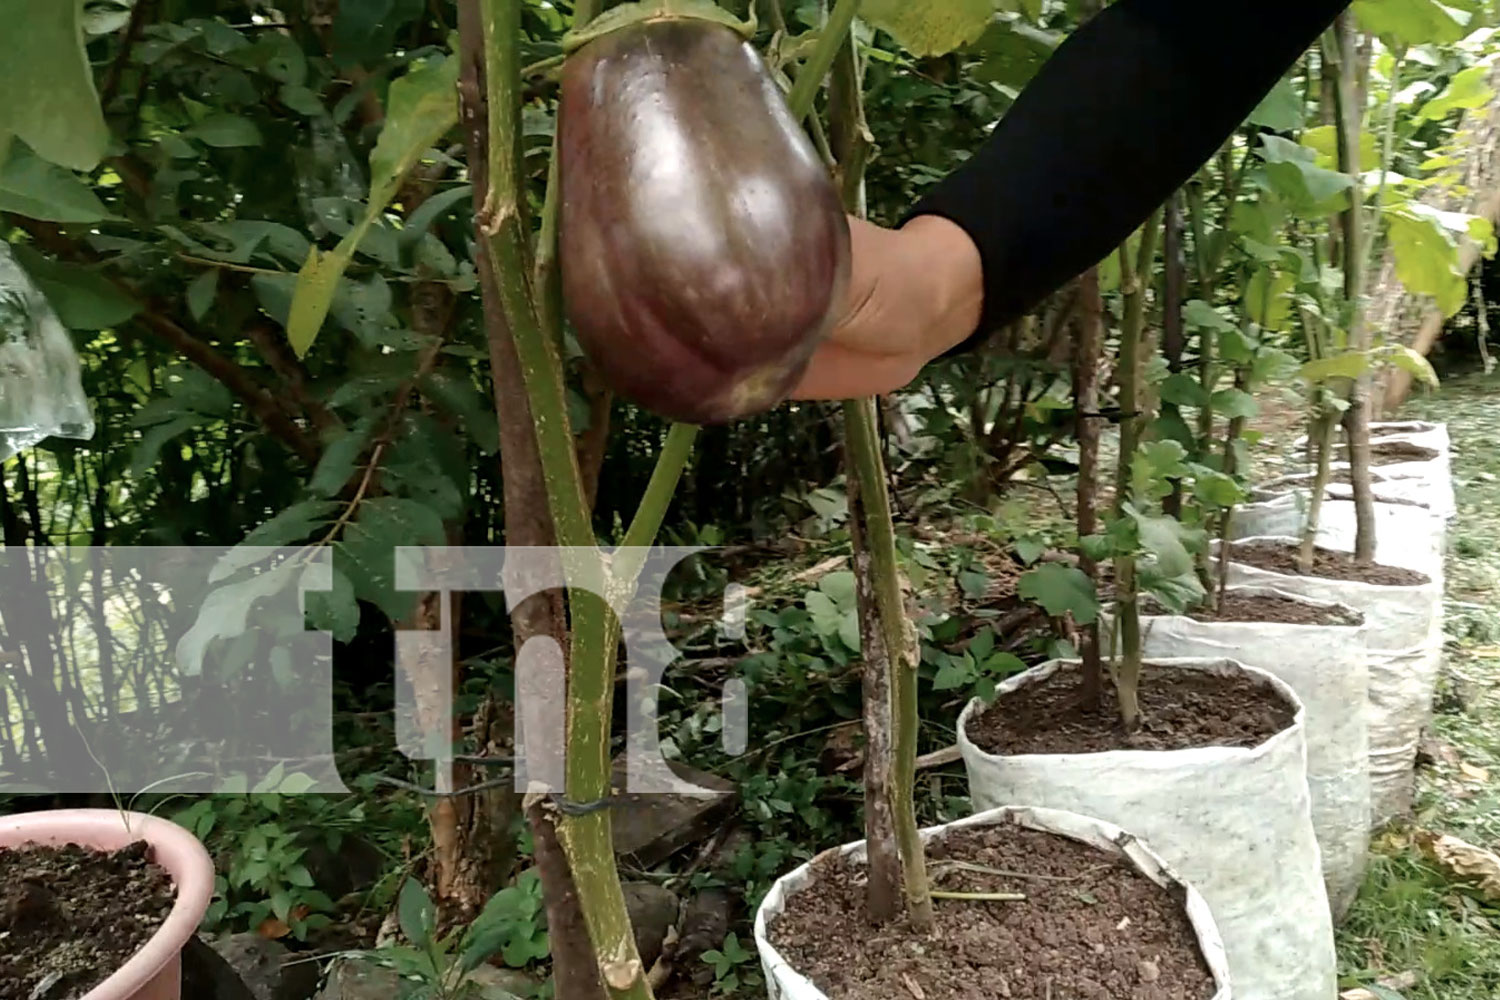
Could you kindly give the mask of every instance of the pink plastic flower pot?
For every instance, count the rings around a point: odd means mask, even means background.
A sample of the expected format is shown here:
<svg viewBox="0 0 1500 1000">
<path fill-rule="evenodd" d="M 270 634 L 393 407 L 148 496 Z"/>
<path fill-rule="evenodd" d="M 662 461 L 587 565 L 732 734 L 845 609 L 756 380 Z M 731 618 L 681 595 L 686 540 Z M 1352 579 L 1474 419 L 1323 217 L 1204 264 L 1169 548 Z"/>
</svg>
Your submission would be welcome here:
<svg viewBox="0 0 1500 1000">
<path fill-rule="evenodd" d="M 136 954 L 82 999 L 87 1000 L 181 1000 L 181 950 L 196 932 L 213 895 L 215 874 L 212 860 L 200 842 L 184 829 L 166 820 L 144 814 L 106 810 L 54 810 L 0 818 L 0 847 L 15 848 L 27 845 L 77 845 L 102 850 L 117 850 L 142 839 L 151 846 L 151 860 L 169 872 L 177 888 L 174 905 L 161 929 Z"/>
</svg>

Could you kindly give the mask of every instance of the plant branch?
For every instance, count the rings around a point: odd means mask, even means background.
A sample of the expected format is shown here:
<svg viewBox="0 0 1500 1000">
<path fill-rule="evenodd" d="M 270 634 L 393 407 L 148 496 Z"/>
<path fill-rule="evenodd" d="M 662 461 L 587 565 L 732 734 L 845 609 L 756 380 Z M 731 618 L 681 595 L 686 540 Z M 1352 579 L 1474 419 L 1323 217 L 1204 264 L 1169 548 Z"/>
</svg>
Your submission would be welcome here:
<svg viewBox="0 0 1500 1000">
<path fill-rule="evenodd" d="M 859 5 L 859 0 L 839 0 L 823 26 L 816 46 L 797 76 L 787 102 L 795 118 L 801 123 L 811 113 L 818 91 L 829 72 L 839 51 L 847 41 L 852 44 L 851 28 Z"/>
</svg>

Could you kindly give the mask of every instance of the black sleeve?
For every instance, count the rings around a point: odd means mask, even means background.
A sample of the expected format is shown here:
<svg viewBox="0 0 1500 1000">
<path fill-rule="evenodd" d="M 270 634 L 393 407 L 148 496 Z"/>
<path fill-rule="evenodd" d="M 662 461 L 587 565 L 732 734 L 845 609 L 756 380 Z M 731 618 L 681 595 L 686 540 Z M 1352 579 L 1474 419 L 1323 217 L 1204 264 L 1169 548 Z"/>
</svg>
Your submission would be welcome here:
<svg viewBox="0 0 1500 1000">
<path fill-rule="evenodd" d="M 1109 254 L 1222 146 L 1260 101 L 1351 0 L 1119 0 L 1066 39 L 1022 93 L 975 155 L 921 200 L 910 214 L 943 216 L 963 228 L 978 246 L 984 266 L 985 298 L 980 328 L 964 349 L 989 332 L 1026 314 L 1049 294 Z"/>
</svg>

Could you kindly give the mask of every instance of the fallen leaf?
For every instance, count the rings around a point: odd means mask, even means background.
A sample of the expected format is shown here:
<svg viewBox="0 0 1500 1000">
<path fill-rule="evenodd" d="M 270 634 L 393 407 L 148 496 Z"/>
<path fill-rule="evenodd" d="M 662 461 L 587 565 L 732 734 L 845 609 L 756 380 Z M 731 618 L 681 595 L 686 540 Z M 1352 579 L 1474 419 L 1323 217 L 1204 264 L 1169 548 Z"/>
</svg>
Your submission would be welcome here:
<svg viewBox="0 0 1500 1000">
<path fill-rule="evenodd" d="M 921 987 L 911 975 L 907 973 L 902 973 L 902 979 L 904 984 L 908 990 L 916 1000 L 926 1000 L 926 996 Z"/>
<path fill-rule="evenodd" d="M 1339 1000 L 1386 1000 L 1392 992 L 1414 987 L 1419 980 L 1418 972 L 1410 970 L 1394 976 L 1387 977 L 1377 981 L 1374 986 L 1385 992 L 1385 997 L 1369 988 L 1361 987 L 1349 989 L 1340 993 Z"/>
<path fill-rule="evenodd" d="M 1500 857 L 1491 851 L 1468 843 L 1452 835 L 1437 835 L 1430 832 L 1423 832 L 1416 835 L 1417 842 L 1437 863 L 1456 876 L 1476 882 L 1480 891 L 1490 900 L 1500 902 Z"/>
<path fill-rule="evenodd" d="M 260 937 L 272 940 L 278 940 L 289 935 L 291 930 L 287 923 L 279 919 L 272 917 L 261 922 L 256 932 Z"/>
<path fill-rule="evenodd" d="M 1464 777 L 1470 780 L 1480 783 L 1488 783 L 1489 779 L 1489 774 L 1487 770 L 1483 768 L 1469 763 L 1465 761 L 1459 763 L 1459 770 Z"/>
</svg>

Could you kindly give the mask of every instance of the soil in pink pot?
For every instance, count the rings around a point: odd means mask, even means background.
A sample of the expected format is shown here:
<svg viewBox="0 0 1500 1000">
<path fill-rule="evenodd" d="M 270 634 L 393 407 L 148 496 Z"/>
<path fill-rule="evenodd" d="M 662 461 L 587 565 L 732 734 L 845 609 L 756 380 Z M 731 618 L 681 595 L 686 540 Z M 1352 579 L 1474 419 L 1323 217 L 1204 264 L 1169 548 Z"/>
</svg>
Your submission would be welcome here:
<svg viewBox="0 0 1500 1000">
<path fill-rule="evenodd" d="M 175 888 L 168 872 L 149 860 L 149 846 L 143 841 L 106 853 L 73 845 L 0 848 L 0 1000 L 77 1000 L 113 973 L 156 934 L 174 906 Z"/>
</svg>

